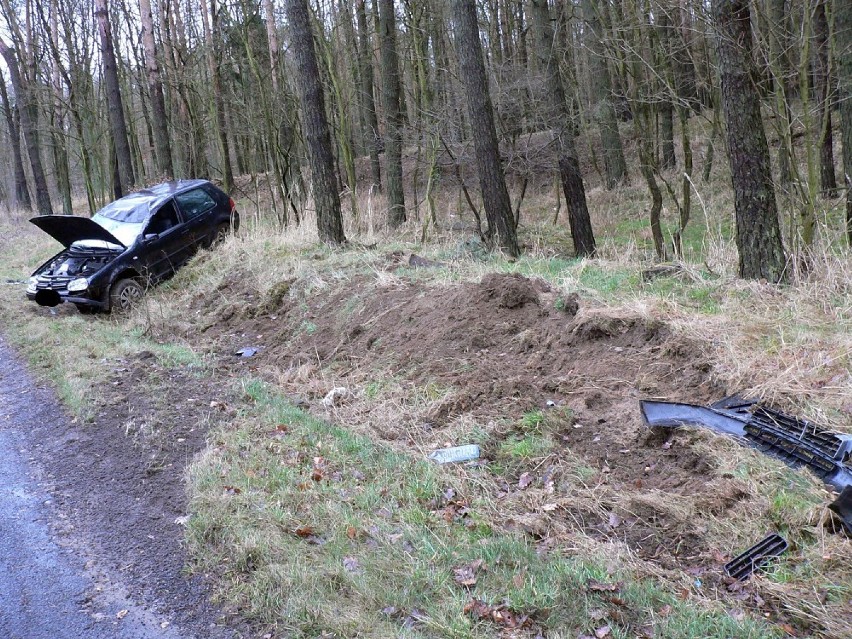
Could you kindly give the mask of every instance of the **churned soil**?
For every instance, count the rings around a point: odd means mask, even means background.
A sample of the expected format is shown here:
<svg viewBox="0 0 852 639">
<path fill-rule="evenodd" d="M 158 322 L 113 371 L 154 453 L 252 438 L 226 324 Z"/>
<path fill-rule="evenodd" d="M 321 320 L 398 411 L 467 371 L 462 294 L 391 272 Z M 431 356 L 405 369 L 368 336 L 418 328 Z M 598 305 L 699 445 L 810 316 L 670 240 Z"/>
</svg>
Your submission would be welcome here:
<svg viewBox="0 0 852 639">
<path fill-rule="evenodd" d="M 300 296 L 297 282 L 286 282 L 265 296 L 241 288 L 238 277 L 223 281 L 220 298 L 229 300 L 217 307 L 195 306 L 206 336 L 220 353 L 232 353 L 245 344 L 260 348 L 250 366 L 317 411 L 330 416 L 320 400 L 334 387 L 347 387 L 349 400 L 333 408 L 332 418 L 363 428 L 396 447 L 418 450 L 452 443 L 452 425 L 466 419 L 488 425 L 489 440 L 482 442 L 485 460 L 496 457 L 502 440 L 517 435 L 516 422 L 531 411 L 542 411 L 556 448 L 547 460 L 535 460 L 540 471 L 524 497 L 534 494 L 536 487 L 558 485 L 564 457 L 577 460 L 595 472 L 589 483 L 601 487 L 606 496 L 593 512 L 565 505 L 543 516 L 520 518 L 513 523 L 539 537 L 578 529 L 595 538 L 623 541 L 637 555 L 665 568 L 688 565 L 719 565 L 720 555 L 709 550 L 707 531 L 682 513 L 670 510 L 661 495 L 683 498 L 715 517 L 741 505 L 749 496 L 734 478 L 711 478 L 714 462 L 692 444 L 708 437 L 699 432 L 650 432 L 641 422 L 639 399 L 658 398 L 702 404 L 720 398 L 728 390 L 715 379 L 704 348 L 675 333 L 665 322 L 633 313 L 588 306 L 575 294 L 560 294 L 544 281 L 515 274 L 487 274 L 480 282 L 437 285 L 395 278 L 388 283 L 373 276 L 357 276 L 317 295 Z M 393 423 L 365 399 L 364 387 L 384 375 L 418 387 L 431 386 L 440 390 L 428 406 L 407 412 L 402 402 Z M 521 467 L 496 480 L 508 504 L 523 495 L 515 486 Z"/>
</svg>

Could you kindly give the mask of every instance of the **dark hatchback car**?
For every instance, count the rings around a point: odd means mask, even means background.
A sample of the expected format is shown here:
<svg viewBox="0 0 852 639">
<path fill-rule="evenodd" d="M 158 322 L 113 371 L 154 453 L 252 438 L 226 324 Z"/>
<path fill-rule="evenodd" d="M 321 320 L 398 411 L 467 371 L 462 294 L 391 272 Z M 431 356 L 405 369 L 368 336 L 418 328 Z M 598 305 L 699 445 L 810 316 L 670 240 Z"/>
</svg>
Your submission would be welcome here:
<svg viewBox="0 0 852 639">
<path fill-rule="evenodd" d="M 30 221 L 65 246 L 64 250 L 40 266 L 31 276 L 26 292 L 28 298 L 44 306 L 55 306 L 64 302 L 74 303 L 83 313 L 128 309 L 142 296 L 147 288 L 169 277 L 193 256 L 199 248 L 207 248 L 239 228 L 239 217 L 233 200 L 219 188 L 205 180 L 180 180 L 157 185 L 126 196 L 104 207 L 91 218 L 72 216 L 38 216 Z"/>
</svg>

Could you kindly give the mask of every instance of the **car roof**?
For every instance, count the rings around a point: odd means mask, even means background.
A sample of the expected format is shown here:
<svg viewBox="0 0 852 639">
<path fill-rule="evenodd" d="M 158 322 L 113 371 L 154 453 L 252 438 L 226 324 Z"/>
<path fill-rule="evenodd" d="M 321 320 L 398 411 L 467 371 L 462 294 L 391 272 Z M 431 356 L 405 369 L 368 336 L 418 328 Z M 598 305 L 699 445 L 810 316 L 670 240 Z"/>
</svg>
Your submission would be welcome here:
<svg viewBox="0 0 852 639">
<path fill-rule="evenodd" d="M 148 199 L 151 209 L 173 196 L 202 185 L 212 184 L 208 180 L 198 179 L 182 179 L 162 183 L 142 189 L 130 195 L 135 199 Z"/>
</svg>

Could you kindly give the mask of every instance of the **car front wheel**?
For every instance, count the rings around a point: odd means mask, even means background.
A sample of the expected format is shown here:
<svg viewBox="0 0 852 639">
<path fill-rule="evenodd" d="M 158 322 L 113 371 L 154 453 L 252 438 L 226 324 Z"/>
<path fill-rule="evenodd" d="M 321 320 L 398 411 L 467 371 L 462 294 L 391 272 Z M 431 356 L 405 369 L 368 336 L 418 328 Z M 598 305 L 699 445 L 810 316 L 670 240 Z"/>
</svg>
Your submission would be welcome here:
<svg viewBox="0 0 852 639">
<path fill-rule="evenodd" d="M 112 311 L 121 313 L 129 311 L 144 295 L 144 289 L 138 280 L 132 279 L 121 279 L 112 288 L 110 295 L 110 306 Z"/>
</svg>

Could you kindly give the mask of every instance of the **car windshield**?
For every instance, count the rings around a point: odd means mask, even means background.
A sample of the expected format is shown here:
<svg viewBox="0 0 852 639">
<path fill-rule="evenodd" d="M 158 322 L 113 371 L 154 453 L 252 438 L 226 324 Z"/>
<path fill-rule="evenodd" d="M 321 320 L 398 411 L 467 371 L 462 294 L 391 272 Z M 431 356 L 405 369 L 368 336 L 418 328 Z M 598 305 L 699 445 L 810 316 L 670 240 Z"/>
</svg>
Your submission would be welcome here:
<svg viewBox="0 0 852 639">
<path fill-rule="evenodd" d="M 137 197 L 130 195 L 109 204 L 95 214 L 92 220 L 107 230 L 126 246 L 132 245 L 143 230 L 144 226 L 151 214 L 150 207 L 150 197 Z"/>
</svg>

